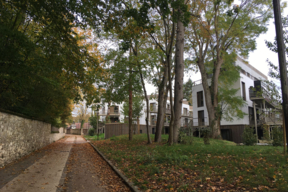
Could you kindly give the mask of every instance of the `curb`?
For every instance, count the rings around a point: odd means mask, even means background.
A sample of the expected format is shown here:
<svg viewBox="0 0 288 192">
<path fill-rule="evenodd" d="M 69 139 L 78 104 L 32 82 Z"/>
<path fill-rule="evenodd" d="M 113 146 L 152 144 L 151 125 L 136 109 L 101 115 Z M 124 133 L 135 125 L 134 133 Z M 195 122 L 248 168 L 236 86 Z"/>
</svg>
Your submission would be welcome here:
<svg viewBox="0 0 288 192">
<path fill-rule="evenodd" d="M 123 179 L 124 183 L 134 192 L 141 192 L 133 183 L 129 181 L 127 177 L 122 174 L 106 157 L 89 141 L 87 141 L 94 149 L 109 165 L 118 176 Z"/>
</svg>

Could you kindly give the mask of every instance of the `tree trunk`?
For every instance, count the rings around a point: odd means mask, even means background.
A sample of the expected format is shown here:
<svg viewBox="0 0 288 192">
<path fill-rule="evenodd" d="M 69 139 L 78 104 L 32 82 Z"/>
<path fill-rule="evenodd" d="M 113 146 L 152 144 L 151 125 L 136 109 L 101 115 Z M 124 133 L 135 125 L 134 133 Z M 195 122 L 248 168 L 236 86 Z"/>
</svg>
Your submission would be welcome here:
<svg viewBox="0 0 288 192">
<path fill-rule="evenodd" d="M 273 0 L 274 16 L 275 20 L 276 38 L 277 42 L 278 56 L 280 73 L 280 77 L 282 94 L 282 98 L 283 104 L 282 103 L 283 110 L 283 114 L 285 122 L 286 130 L 286 141 L 288 140 L 288 86 L 287 73 L 287 69 L 285 51 L 285 47 L 283 37 L 282 20 L 281 16 L 280 1 L 278 0 Z M 287 150 L 288 152 L 288 148 L 287 146 Z M 285 141 L 285 144 L 286 146 L 286 142 Z M 285 146 L 284 149 L 285 151 Z"/>
<path fill-rule="evenodd" d="M 172 145 L 174 140 L 173 138 L 174 132 L 173 132 L 174 116 L 174 111 L 172 95 L 172 87 L 171 83 L 172 85 L 171 78 L 171 64 L 170 57 L 168 61 L 167 60 L 168 66 L 168 73 L 169 87 L 170 99 L 171 113 L 171 117 L 169 127 L 169 133 L 168 144 L 171 145 Z"/>
<path fill-rule="evenodd" d="M 200 58 L 198 58 L 198 64 L 200 71 L 202 80 L 202 84 L 204 92 L 205 98 L 205 102 L 208 113 L 209 121 L 209 126 L 210 126 L 212 131 L 215 130 L 217 130 L 217 125 L 216 118 L 215 109 L 212 102 L 212 97 L 208 82 L 207 73 L 205 68 L 204 61 Z M 212 134 L 213 136 L 213 133 Z"/>
<path fill-rule="evenodd" d="M 169 133 L 168 144 L 171 145 L 172 145 L 174 140 L 173 139 L 173 134 L 174 116 L 174 112 L 173 101 L 172 96 L 173 96 L 172 92 L 172 88 L 171 71 L 171 59 L 173 43 L 175 35 L 175 22 L 173 22 L 172 29 L 171 37 L 171 41 L 169 45 L 168 53 L 166 53 L 166 59 L 168 67 L 168 73 L 169 91 L 170 97 L 171 115 L 169 127 Z M 173 10 L 173 16 L 174 14 L 174 8 Z"/>
<path fill-rule="evenodd" d="M 129 140 L 132 140 L 133 136 L 132 121 L 132 82 L 131 78 L 132 74 L 132 68 L 130 65 L 129 70 Z"/>
<path fill-rule="evenodd" d="M 106 123 L 109 123 L 110 121 L 110 108 L 111 102 L 108 102 L 107 110 L 107 114 L 105 119 Z"/>
<path fill-rule="evenodd" d="M 181 125 L 182 108 L 183 94 L 183 86 L 184 66 L 184 31 L 185 29 L 183 24 L 181 21 L 179 17 L 177 23 L 176 43 L 175 64 L 175 76 L 174 103 L 174 109 L 175 115 L 173 129 L 173 139 L 174 143 L 177 143 L 178 141 L 179 130 Z"/>
<path fill-rule="evenodd" d="M 166 63 L 164 66 L 164 70 L 163 77 L 161 83 L 159 87 L 158 100 L 158 109 L 156 126 L 155 141 L 156 142 L 161 142 L 161 137 L 162 129 L 164 125 L 165 108 L 166 108 L 165 94 L 166 90 L 165 89 L 167 84 L 168 74 L 168 68 Z"/>
<path fill-rule="evenodd" d="M 145 84 L 142 73 L 141 67 L 138 62 L 139 73 L 140 73 L 141 82 L 144 92 L 146 103 L 146 105 L 147 115 L 145 119 L 146 123 L 147 135 L 148 144 L 151 144 L 152 142 L 150 135 L 149 128 L 149 124 L 148 120 L 149 114 L 149 101 L 146 90 L 145 85 Z"/>
<path fill-rule="evenodd" d="M 211 97 L 212 104 L 214 108 L 214 124 L 212 128 L 212 138 L 219 139 L 221 139 L 220 120 L 221 122 L 221 112 L 219 108 L 218 99 L 218 89 L 220 70 L 223 63 L 223 58 L 221 58 L 220 54 L 219 56 L 220 52 L 217 57 L 216 61 L 214 65 L 213 75 L 211 84 L 212 90 Z"/>
</svg>

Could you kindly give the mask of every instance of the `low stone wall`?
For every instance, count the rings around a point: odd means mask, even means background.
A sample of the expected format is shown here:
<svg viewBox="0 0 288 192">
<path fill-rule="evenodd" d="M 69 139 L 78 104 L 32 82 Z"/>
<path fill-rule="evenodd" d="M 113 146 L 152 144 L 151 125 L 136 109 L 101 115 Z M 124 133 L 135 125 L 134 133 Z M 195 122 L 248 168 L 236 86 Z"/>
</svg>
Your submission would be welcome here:
<svg viewBox="0 0 288 192">
<path fill-rule="evenodd" d="M 0 112 L 0 168 L 7 164 L 20 158 L 53 142 L 61 138 L 66 134 L 60 133 L 51 134 L 51 124 L 35 120 L 33 120 L 2 112 Z"/>
</svg>

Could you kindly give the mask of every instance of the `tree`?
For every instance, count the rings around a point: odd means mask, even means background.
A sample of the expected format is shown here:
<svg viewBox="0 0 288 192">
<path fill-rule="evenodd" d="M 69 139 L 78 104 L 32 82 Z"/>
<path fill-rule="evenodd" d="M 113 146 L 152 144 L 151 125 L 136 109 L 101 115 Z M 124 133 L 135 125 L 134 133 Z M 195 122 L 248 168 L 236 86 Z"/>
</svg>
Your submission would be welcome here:
<svg viewBox="0 0 288 192">
<path fill-rule="evenodd" d="M 124 100 L 131 95 L 132 91 L 136 94 L 141 94 L 141 86 L 140 82 L 139 77 L 136 72 L 136 67 L 132 60 L 130 55 L 125 54 L 127 50 L 123 49 L 123 45 L 121 44 L 117 50 L 110 49 L 105 58 L 106 70 L 109 75 L 108 81 L 105 82 L 109 87 L 103 95 L 106 101 L 111 103 L 112 101 L 116 103 L 120 103 Z M 129 116 L 130 121 L 129 122 L 129 140 L 132 140 L 133 133 L 132 126 L 132 110 Z M 132 108 L 132 101 L 131 106 Z M 118 80 L 121 79 L 121 81 Z"/>
<path fill-rule="evenodd" d="M 207 107 L 209 118 L 209 122 L 212 132 L 212 138 L 221 138 L 220 129 L 220 124 L 219 103 L 219 79 L 222 65 L 226 59 L 233 57 L 232 58 L 236 59 L 235 54 L 248 55 L 248 52 L 255 49 L 255 39 L 259 34 L 263 33 L 267 30 L 266 23 L 272 15 L 271 8 L 269 2 L 264 0 L 260 0 L 241 1 L 239 5 L 232 4 L 232 1 L 210 0 L 206 1 L 193 1 L 190 7 L 190 12 L 198 17 L 192 17 L 186 35 L 190 44 L 189 46 L 194 58 L 192 59 L 199 68 L 201 74 L 203 87 L 205 96 L 205 103 Z M 208 79 L 207 75 L 210 71 L 211 81 L 211 90 L 209 87 Z M 209 62 L 210 64 L 210 68 L 206 67 Z"/>
<path fill-rule="evenodd" d="M 78 92 L 79 86 L 83 91 L 88 102 L 92 102 L 95 91 L 93 84 L 96 78 L 95 73 L 98 66 L 98 61 L 95 57 L 91 56 L 86 45 L 78 45 L 78 36 L 72 28 L 78 26 L 85 27 L 91 20 L 87 16 L 84 5 L 74 1 L 65 1 L 49 2 L 41 0 L 39 1 L 24 1 L 17 0 L 13 1 L 5 1 L 1 2 L 0 39 L 1 47 L 0 66 L 1 64 L 0 77 L 0 92 L 1 108 L 12 111 L 21 113 L 33 118 L 54 124 L 56 119 L 60 117 L 63 122 L 70 115 L 71 111 L 70 105 L 72 100 L 78 100 L 79 96 Z M 79 14 L 82 13 L 82 18 L 73 16 Z"/>
<path fill-rule="evenodd" d="M 133 119 L 137 119 L 138 120 L 140 116 L 144 115 L 143 114 L 142 111 L 144 106 L 143 101 L 143 97 L 139 95 L 134 95 L 133 98 L 133 103 L 132 110 L 133 112 L 132 117 Z M 126 118 L 129 114 L 129 104 L 126 100 L 123 105 L 123 109 L 122 112 Z"/>
<path fill-rule="evenodd" d="M 175 31 L 175 23 L 177 23 L 177 40 L 176 44 L 177 48 L 176 50 L 175 63 L 177 63 L 177 69 L 175 72 L 175 87 L 180 91 L 176 93 L 175 98 L 177 102 L 175 109 L 171 107 L 171 117 L 169 133 L 169 143 L 172 144 L 177 141 L 178 131 L 180 124 L 179 114 L 177 112 L 177 119 L 174 125 L 174 110 L 179 111 L 181 107 L 183 95 L 182 88 L 183 82 L 184 64 L 183 60 L 184 42 L 184 23 L 190 15 L 187 11 L 187 5 L 182 1 L 174 1 L 170 2 L 166 1 L 155 1 L 144 1 L 138 10 L 134 7 L 128 7 L 127 15 L 133 17 L 137 23 L 138 26 L 147 29 L 151 28 L 153 29 L 144 31 L 152 38 L 155 43 L 163 52 L 165 59 L 163 63 L 167 64 L 168 72 L 168 77 L 170 93 L 170 102 L 173 107 L 172 96 L 171 67 L 172 48 L 174 43 Z M 154 25 L 153 23 L 158 20 L 151 19 L 151 21 L 148 16 L 148 10 L 153 8 L 154 14 L 156 13 L 159 19 L 163 20 L 163 26 L 162 30 L 165 34 L 163 44 L 160 43 L 159 39 L 154 34 Z M 159 99 L 163 100 L 157 104 L 164 107 L 159 109 L 158 114 L 160 120 L 163 116 L 163 120 L 157 121 L 158 123 L 163 122 L 164 118 L 163 110 L 165 106 L 163 106 L 163 102 L 164 97 L 159 93 Z M 156 140 L 161 140 L 161 130 L 162 126 L 157 126 L 156 133 Z M 176 15 L 174 9 L 178 10 Z M 173 127 L 175 128 L 173 132 Z"/>
<path fill-rule="evenodd" d="M 192 91 L 193 83 L 191 79 L 189 79 L 183 86 L 183 98 L 187 100 L 189 104 L 190 105 L 192 106 L 193 105 L 192 96 Z"/>
<path fill-rule="evenodd" d="M 268 65 L 270 68 L 268 76 L 269 74 L 269 76 L 278 80 L 280 80 L 279 67 L 267 59 Z M 284 17 L 283 17 L 282 23 L 283 27 L 283 34 L 285 46 L 286 45 L 288 45 L 288 16 Z M 265 41 L 266 45 L 272 52 L 277 53 L 278 53 L 277 49 L 277 45 L 276 38 L 275 38 L 274 42 Z M 286 50 L 285 48 L 286 54 L 286 58 L 288 55 L 288 46 L 286 46 Z M 288 64 L 286 61 L 286 65 L 288 66 Z"/>
</svg>

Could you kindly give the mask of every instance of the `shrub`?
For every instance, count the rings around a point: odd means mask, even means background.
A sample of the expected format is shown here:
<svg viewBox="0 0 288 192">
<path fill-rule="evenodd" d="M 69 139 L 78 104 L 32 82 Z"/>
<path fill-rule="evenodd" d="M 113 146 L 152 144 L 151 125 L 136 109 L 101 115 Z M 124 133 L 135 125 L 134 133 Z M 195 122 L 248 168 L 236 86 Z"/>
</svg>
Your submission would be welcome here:
<svg viewBox="0 0 288 192">
<path fill-rule="evenodd" d="M 210 127 L 205 127 L 207 128 L 203 128 L 202 127 L 201 132 L 203 135 L 203 140 L 205 145 L 209 145 L 210 143 L 209 134 L 210 136 L 211 130 L 210 132 Z"/>
<path fill-rule="evenodd" d="M 180 128 L 179 133 L 178 142 L 182 144 L 193 144 L 193 134 L 192 130 L 191 130 L 188 128 Z"/>
<path fill-rule="evenodd" d="M 277 127 L 273 129 L 272 133 L 273 137 L 273 141 L 272 145 L 275 146 L 283 146 L 283 131 L 279 128 Z"/>
<path fill-rule="evenodd" d="M 262 125 L 263 134 L 263 138 L 261 139 L 269 141 L 270 140 L 269 131 L 269 126 L 267 125 Z"/>
<path fill-rule="evenodd" d="M 96 131 L 92 128 L 91 127 L 88 131 L 88 135 L 90 136 L 94 136 L 95 132 Z"/>
<path fill-rule="evenodd" d="M 243 143 L 246 145 L 253 145 L 257 142 L 256 135 L 255 133 L 254 135 L 254 129 L 249 127 L 245 127 L 242 137 L 243 139 Z"/>
</svg>

